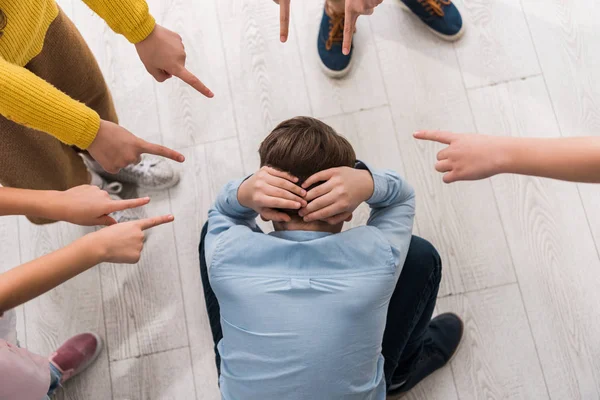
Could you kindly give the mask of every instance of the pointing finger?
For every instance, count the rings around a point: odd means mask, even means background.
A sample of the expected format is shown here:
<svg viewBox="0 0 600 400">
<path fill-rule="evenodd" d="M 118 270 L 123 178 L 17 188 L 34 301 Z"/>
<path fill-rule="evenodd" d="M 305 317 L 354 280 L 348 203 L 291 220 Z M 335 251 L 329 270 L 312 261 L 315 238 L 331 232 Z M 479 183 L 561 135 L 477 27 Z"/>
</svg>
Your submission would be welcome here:
<svg viewBox="0 0 600 400">
<path fill-rule="evenodd" d="M 434 141 L 445 144 L 450 144 L 454 138 L 455 134 L 449 132 L 431 131 L 420 131 L 413 134 L 414 137 L 418 139 L 425 140 Z"/>
<path fill-rule="evenodd" d="M 342 49 L 343 47 L 342 53 L 345 55 L 349 55 L 351 47 L 353 34 L 354 34 L 356 22 L 359 15 L 354 12 L 346 10 L 346 17 L 343 36 L 343 44 Z"/>
<path fill-rule="evenodd" d="M 156 155 L 170 159 L 178 162 L 182 162 L 186 159 L 182 154 L 178 152 L 163 146 L 151 143 L 141 140 L 140 145 L 143 153 L 151 154 Z"/>
<path fill-rule="evenodd" d="M 283 44 L 287 41 L 289 30 L 290 8 L 290 0 L 280 0 L 279 4 L 280 6 L 280 39 Z"/>
<path fill-rule="evenodd" d="M 163 224 L 172 222 L 174 220 L 174 216 L 172 215 L 163 215 L 165 216 L 147 218 L 142 220 L 137 221 L 137 222 L 142 230 L 146 230 Z"/>
<path fill-rule="evenodd" d="M 210 98 L 215 97 L 211 90 L 206 87 L 198 78 L 184 67 L 181 68 L 171 74 L 179 78 L 205 96 Z"/>
<path fill-rule="evenodd" d="M 148 196 L 143 198 L 139 198 L 126 200 L 121 200 L 111 201 L 108 208 L 107 214 L 109 214 L 116 211 L 120 211 L 132 208 L 140 207 L 149 203 L 150 199 Z"/>
</svg>

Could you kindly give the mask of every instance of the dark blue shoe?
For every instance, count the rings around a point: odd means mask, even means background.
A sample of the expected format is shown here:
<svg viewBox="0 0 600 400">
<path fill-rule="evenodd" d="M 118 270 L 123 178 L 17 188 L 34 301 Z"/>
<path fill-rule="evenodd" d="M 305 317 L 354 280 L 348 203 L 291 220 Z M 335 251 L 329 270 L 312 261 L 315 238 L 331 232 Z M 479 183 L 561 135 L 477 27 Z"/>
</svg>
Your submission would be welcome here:
<svg viewBox="0 0 600 400">
<path fill-rule="evenodd" d="M 424 379 L 447 364 L 456 352 L 462 338 L 464 328 L 462 320 L 456 315 L 452 313 L 443 313 L 431 320 L 427 332 L 425 333 L 423 350 L 421 355 L 410 373 L 408 377 L 392 377 L 392 383 L 388 390 L 388 395 L 394 395 L 408 392 Z"/>
<path fill-rule="evenodd" d="M 437 36 L 445 40 L 452 41 L 458 40 L 464 32 L 462 18 L 456 6 L 449 0 L 401 0 L 401 4 L 404 9 L 411 12 L 421 19 L 432 32 Z"/>
<path fill-rule="evenodd" d="M 342 53 L 343 36 L 344 28 L 344 14 L 336 14 L 325 9 L 323 15 L 318 36 L 318 51 L 322 67 L 326 75 L 332 78 L 340 78 L 346 75 L 350 70 L 353 50 L 353 46 L 351 46 L 350 52 L 347 56 Z"/>
</svg>

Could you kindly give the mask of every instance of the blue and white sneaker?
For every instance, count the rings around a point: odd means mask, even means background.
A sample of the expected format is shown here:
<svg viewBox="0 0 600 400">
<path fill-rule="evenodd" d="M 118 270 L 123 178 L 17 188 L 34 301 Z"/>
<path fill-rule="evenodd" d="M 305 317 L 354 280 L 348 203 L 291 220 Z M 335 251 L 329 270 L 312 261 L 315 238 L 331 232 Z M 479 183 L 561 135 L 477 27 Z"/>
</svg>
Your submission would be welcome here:
<svg viewBox="0 0 600 400">
<path fill-rule="evenodd" d="M 338 14 L 334 13 L 325 6 L 319 32 L 317 46 L 322 68 L 326 75 L 332 78 L 342 78 L 351 70 L 353 46 L 351 46 L 350 52 L 347 56 L 342 53 L 342 49 L 344 26 L 344 14 Z"/>
<path fill-rule="evenodd" d="M 424 22 L 428 28 L 437 36 L 448 41 L 456 41 L 464 34 L 464 28 L 462 18 L 459 11 L 453 3 L 449 0 L 401 0 L 401 6 L 406 10 L 411 12 Z"/>
</svg>

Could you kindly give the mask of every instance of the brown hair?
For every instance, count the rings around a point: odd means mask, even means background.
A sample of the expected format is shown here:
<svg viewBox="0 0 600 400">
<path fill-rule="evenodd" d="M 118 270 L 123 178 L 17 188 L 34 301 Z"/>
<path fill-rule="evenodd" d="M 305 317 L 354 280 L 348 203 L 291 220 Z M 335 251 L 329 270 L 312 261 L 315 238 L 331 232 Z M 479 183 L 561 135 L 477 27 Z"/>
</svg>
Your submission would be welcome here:
<svg viewBox="0 0 600 400">
<path fill-rule="evenodd" d="M 346 166 L 354 168 L 356 157 L 354 150 L 349 142 L 328 125 L 314 118 L 300 116 L 281 122 L 264 140 L 261 144 L 259 150 L 261 167 L 266 165 L 279 170 L 287 172 L 298 178 L 300 186 L 308 178 L 316 173 L 330 168 Z"/>
</svg>

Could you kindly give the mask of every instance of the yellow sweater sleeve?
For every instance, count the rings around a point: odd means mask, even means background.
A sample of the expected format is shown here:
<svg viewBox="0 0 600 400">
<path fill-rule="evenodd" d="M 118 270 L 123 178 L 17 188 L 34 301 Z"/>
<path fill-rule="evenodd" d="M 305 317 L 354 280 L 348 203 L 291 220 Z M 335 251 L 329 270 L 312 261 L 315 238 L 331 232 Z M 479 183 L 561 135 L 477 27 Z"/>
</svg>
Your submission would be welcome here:
<svg viewBox="0 0 600 400">
<path fill-rule="evenodd" d="M 114 32 L 124 35 L 131 43 L 137 43 L 142 41 L 152 32 L 155 26 L 155 19 L 150 15 L 148 6 L 145 0 L 83 0 L 87 5 L 103 19 L 104 19 Z"/>
<path fill-rule="evenodd" d="M 44 80 L 24 68 L 8 62 L 0 56 L 0 114 L 16 123 L 48 133 L 68 145 L 74 145 L 84 150 L 94 141 L 100 125 L 100 118 L 98 114 L 84 104 L 73 99 Z"/>
</svg>

